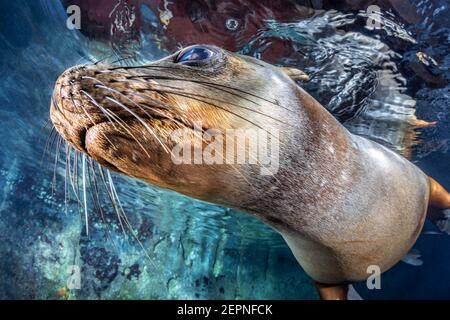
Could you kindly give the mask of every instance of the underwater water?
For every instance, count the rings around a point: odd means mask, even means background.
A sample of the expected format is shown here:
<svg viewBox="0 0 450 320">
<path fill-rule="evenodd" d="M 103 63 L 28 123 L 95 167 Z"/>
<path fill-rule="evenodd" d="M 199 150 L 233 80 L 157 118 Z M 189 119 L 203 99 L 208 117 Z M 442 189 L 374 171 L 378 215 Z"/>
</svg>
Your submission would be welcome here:
<svg viewBox="0 0 450 320">
<path fill-rule="evenodd" d="M 139 38 L 125 48 L 66 27 L 67 13 L 60 0 L 12 1 L 0 0 L 0 299 L 97 299 L 317 299 L 313 284 L 300 267 L 279 235 L 259 221 L 240 212 L 198 201 L 113 173 L 112 179 L 132 229 L 123 228 L 109 202 L 105 201 L 100 216 L 92 203 L 88 204 L 88 234 L 83 210 L 67 183 L 64 158 L 54 158 L 59 146 L 49 138 L 49 108 L 54 82 L 59 74 L 73 65 L 106 59 L 112 62 L 133 52 L 136 56 L 115 63 L 135 64 L 160 58 L 170 51 L 169 46 L 164 47 L 151 31 L 162 23 L 150 6 L 141 3 L 140 13 L 142 21 Z M 380 17 L 381 29 L 367 28 L 368 14 L 366 8 L 317 7 L 317 13 L 294 21 L 267 20 L 238 41 L 235 50 L 276 64 L 299 67 L 311 76 L 311 80 L 301 84 L 351 131 L 378 141 L 406 156 L 449 189 L 450 185 L 450 120 L 449 105 L 450 27 L 447 19 L 450 9 L 446 1 L 409 1 L 417 10 L 413 23 L 394 10 L 388 10 Z M 382 276 L 382 290 L 368 290 L 363 282 L 353 285 L 364 299 L 450 298 L 450 236 L 442 233 L 428 221 L 411 254 Z M 439 122 L 433 127 L 416 130 L 410 125 L 416 118 Z M 66 283 L 73 273 L 80 271 L 81 288 L 69 290 Z M 237 20 L 227 19 L 225 25 L 231 37 L 236 30 Z M 167 5 L 165 13 L 171 12 Z"/>
</svg>

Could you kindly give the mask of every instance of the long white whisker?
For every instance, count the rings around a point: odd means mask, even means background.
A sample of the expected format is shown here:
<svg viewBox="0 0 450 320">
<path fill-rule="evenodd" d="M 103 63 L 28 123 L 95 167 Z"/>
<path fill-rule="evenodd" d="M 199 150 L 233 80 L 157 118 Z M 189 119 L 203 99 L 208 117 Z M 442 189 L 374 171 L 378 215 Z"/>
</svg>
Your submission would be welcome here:
<svg viewBox="0 0 450 320">
<path fill-rule="evenodd" d="M 88 213 L 87 203 L 86 190 L 86 156 L 83 152 L 82 165 L 82 173 L 83 193 L 84 209 L 85 215 L 85 219 L 86 233 L 87 237 L 89 234 L 89 230 Z"/>
<path fill-rule="evenodd" d="M 96 100 L 86 92 L 82 90 L 80 91 L 87 96 L 101 111 L 108 119 L 113 125 L 117 131 L 117 128 L 112 120 L 116 120 L 116 123 L 120 126 L 130 134 L 138 144 L 141 147 L 148 157 L 150 157 L 150 155 L 146 149 L 145 148 L 133 134 L 132 131 L 131 133 L 132 128 L 116 115 L 111 111 L 108 110 L 104 108 L 99 104 L 98 104 Z M 123 122 L 126 126 L 122 125 Z M 126 128 L 128 127 L 129 129 Z"/>
<path fill-rule="evenodd" d="M 166 152 L 172 154 L 171 150 L 169 150 L 165 144 L 164 144 L 148 125 L 145 121 L 143 121 L 141 117 L 134 112 L 123 104 L 110 97 L 106 97 L 106 99 L 118 105 L 131 114 L 143 125 L 152 136 L 156 139 Z"/>
<path fill-rule="evenodd" d="M 138 238 L 134 231 L 132 226 L 129 221 L 127 216 L 123 208 L 119 198 L 116 190 L 111 176 L 109 170 L 107 170 L 108 179 L 110 183 L 112 193 L 114 194 L 116 198 L 123 217 L 126 224 L 131 233 L 142 249 L 148 259 L 153 266 L 155 266 L 153 261 L 151 259 L 147 251 L 140 240 Z"/>
</svg>

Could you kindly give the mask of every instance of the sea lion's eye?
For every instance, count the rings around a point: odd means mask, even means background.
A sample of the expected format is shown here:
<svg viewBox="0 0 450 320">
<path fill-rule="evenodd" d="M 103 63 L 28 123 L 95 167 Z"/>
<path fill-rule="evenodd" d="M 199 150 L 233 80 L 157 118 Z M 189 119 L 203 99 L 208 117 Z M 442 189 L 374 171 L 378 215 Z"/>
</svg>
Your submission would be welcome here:
<svg viewBox="0 0 450 320">
<path fill-rule="evenodd" d="M 176 58 L 174 62 L 186 65 L 197 65 L 209 62 L 210 59 L 214 56 L 214 52 L 206 47 L 200 46 L 193 47 L 187 48 L 181 52 Z"/>
</svg>

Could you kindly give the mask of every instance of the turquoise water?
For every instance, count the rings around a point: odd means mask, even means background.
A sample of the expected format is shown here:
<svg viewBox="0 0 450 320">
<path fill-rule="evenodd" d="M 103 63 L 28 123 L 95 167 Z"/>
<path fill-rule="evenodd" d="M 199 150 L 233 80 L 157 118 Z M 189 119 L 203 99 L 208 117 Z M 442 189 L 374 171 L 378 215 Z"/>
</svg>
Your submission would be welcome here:
<svg viewBox="0 0 450 320">
<path fill-rule="evenodd" d="M 175 298 L 198 299 L 313 299 L 317 298 L 311 281 L 298 265 L 279 235 L 255 219 L 236 211 L 200 202 L 117 175 L 112 178 L 138 241 L 129 230 L 124 233 L 109 202 L 104 200 L 105 222 L 89 203 L 89 235 L 85 233 L 84 215 L 74 196 L 64 188 L 65 164 L 61 159 L 54 165 L 56 144 L 43 156 L 49 129 L 44 126 L 47 120 L 51 94 L 56 77 L 68 67 L 110 56 L 112 62 L 125 53 L 107 43 L 87 38 L 80 32 L 67 29 L 65 8 L 57 1 L 2 1 L 0 7 L 0 179 L 0 299 L 34 298 L 60 298 L 59 289 L 65 288 L 74 266 L 80 270 L 81 287 L 67 292 L 70 299 L 120 298 L 159 299 Z M 326 10 L 315 17 L 289 22 L 268 21 L 237 49 L 242 53 L 263 58 L 267 48 L 280 39 L 289 44 L 288 54 L 275 57 L 273 63 L 299 67 L 314 77 L 303 86 L 334 114 L 353 132 L 367 136 L 409 156 L 426 172 L 450 188 L 449 120 L 449 27 L 445 17 L 450 13 L 444 1 L 415 1 L 421 19 L 413 24 L 401 23 L 394 13 L 383 15 L 387 27 L 379 31 L 365 29 L 367 14 L 363 11 Z M 382 290 L 368 291 L 363 283 L 354 285 L 363 298 L 450 298 L 450 277 L 447 271 L 450 264 L 450 238 L 428 223 L 415 247 L 423 264 L 417 267 L 402 261 L 382 276 Z M 154 39 L 143 32 L 141 42 L 132 44 L 137 56 L 120 63 L 139 63 L 163 56 L 167 52 L 155 44 Z M 410 146 L 410 133 L 404 124 L 415 114 L 421 119 L 440 121 L 436 127 L 420 130 L 420 145 Z M 437 60 L 438 65 L 422 66 L 416 55 L 420 50 Z"/>
</svg>

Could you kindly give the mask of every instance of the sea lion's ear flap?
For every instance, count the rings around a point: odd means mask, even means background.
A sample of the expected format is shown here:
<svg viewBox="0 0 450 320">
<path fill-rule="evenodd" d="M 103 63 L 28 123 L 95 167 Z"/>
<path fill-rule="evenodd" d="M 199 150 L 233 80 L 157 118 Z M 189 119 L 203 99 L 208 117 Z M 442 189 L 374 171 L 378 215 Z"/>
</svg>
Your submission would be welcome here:
<svg viewBox="0 0 450 320">
<path fill-rule="evenodd" d="M 308 75 L 302 71 L 298 69 L 289 67 L 280 67 L 281 70 L 288 76 L 293 80 L 296 81 L 298 80 L 307 81 L 310 79 Z"/>
</svg>

